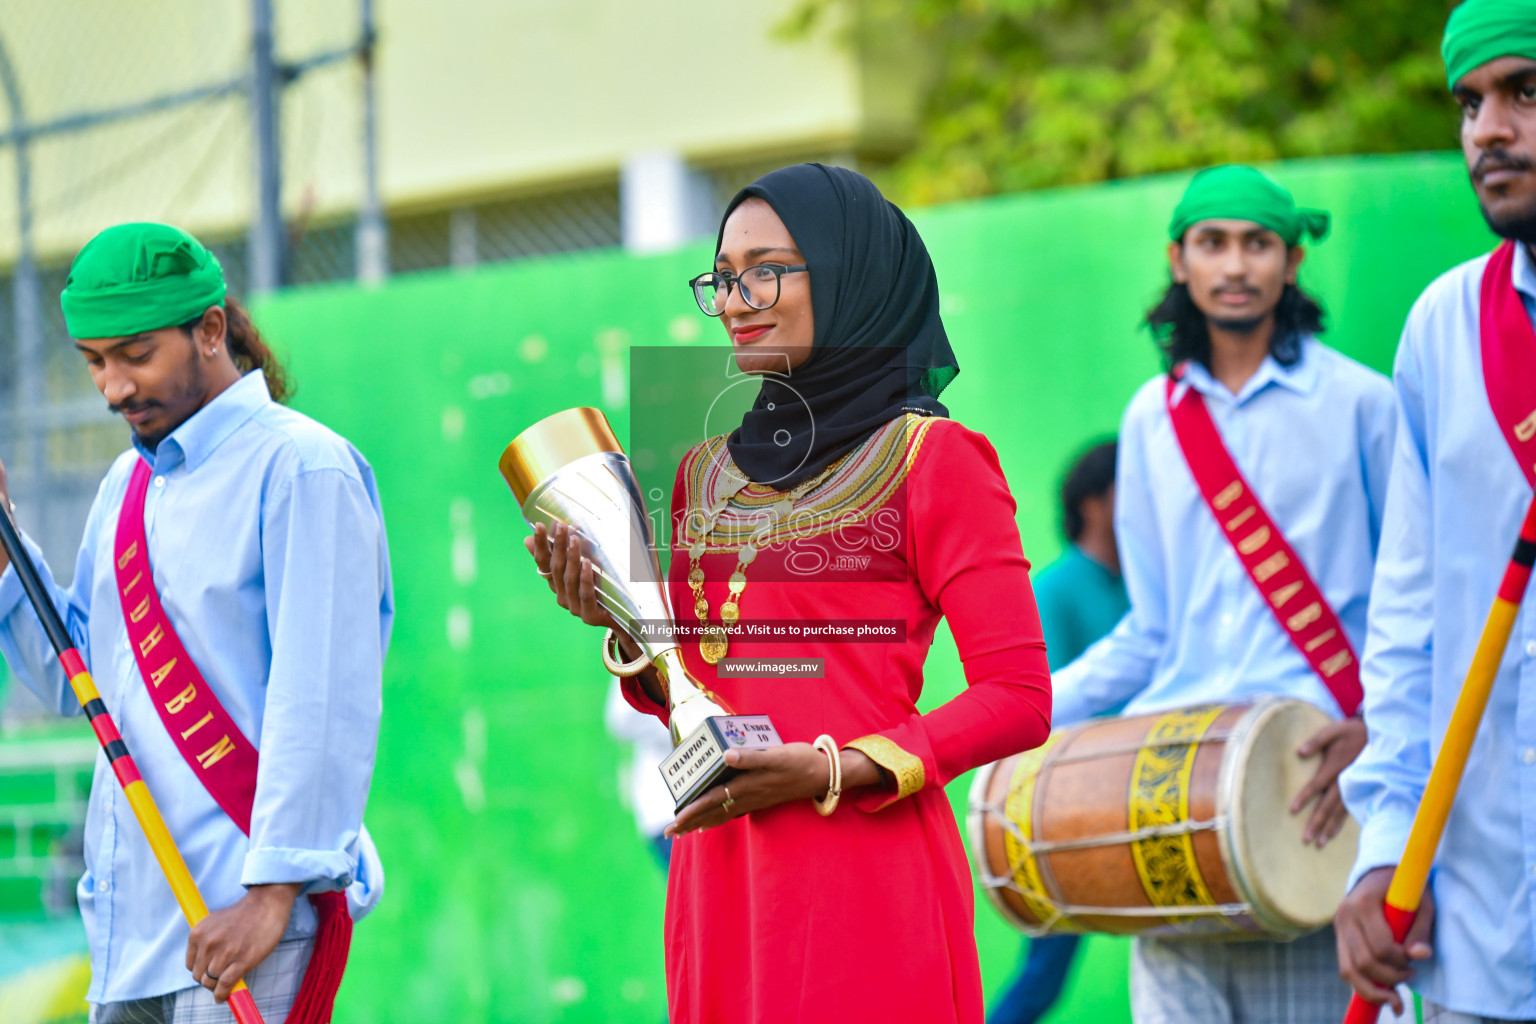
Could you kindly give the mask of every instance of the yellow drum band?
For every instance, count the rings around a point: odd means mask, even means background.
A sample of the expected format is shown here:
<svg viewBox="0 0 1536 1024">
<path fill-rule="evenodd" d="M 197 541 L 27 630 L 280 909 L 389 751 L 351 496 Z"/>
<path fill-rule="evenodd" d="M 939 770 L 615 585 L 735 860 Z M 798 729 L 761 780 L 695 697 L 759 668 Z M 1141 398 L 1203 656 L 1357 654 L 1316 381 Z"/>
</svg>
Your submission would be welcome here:
<svg viewBox="0 0 1536 1024">
<path fill-rule="evenodd" d="M 1175 710 L 1158 718 L 1146 735 L 1145 745 L 1136 755 L 1131 777 L 1127 828 L 1132 831 L 1190 821 L 1189 800 L 1190 779 L 1201 739 L 1227 706 L 1208 706 Z M 1158 907 L 1215 906 L 1215 902 L 1201 873 L 1195 855 L 1191 832 L 1137 839 L 1130 845 L 1140 882 L 1151 905 Z M 1186 932 L 1209 932 L 1212 919 L 1167 918 L 1168 924 Z M 1230 929 L 1233 923 L 1218 915 L 1220 926 Z"/>
<path fill-rule="evenodd" d="M 1041 746 L 1021 755 L 1015 766 L 1004 805 L 1004 820 L 1016 824 L 1018 835 L 1011 829 L 1003 829 L 1006 853 L 1016 891 L 1039 924 L 1048 926 L 1056 914 L 1056 901 L 1047 891 L 1037 862 L 1028 845 L 1033 841 L 1033 807 L 1035 788 L 1039 770 L 1047 754 L 1063 734 L 1054 731 Z M 1062 923 L 1071 920 L 1063 916 Z"/>
</svg>

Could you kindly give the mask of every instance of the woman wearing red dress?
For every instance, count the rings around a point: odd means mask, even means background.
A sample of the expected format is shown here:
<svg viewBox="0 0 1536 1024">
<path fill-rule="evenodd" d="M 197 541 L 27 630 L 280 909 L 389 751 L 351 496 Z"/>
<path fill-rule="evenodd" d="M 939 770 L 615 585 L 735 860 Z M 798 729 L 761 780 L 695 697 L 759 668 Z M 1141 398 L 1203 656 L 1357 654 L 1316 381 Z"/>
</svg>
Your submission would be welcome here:
<svg viewBox="0 0 1536 1024">
<path fill-rule="evenodd" d="M 1011 498 L 994 451 L 984 437 L 951 420 L 936 397 L 959 370 L 940 321 L 935 271 L 914 226 L 865 177 L 811 163 L 774 171 L 742 191 L 725 211 L 714 271 L 693 282 L 701 308 L 723 320 L 741 371 L 762 375 L 761 393 L 737 430 L 694 447 L 680 465 L 673 496 L 674 538 L 668 583 L 674 609 L 716 622 L 901 623 L 905 637 L 878 644 L 819 635 L 796 643 L 762 642 L 741 631 L 683 643 L 686 667 L 739 714 L 768 714 L 785 742 L 783 747 L 725 755 L 743 773 L 701 795 L 676 818 L 665 927 L 671 1021 L 692 1023 L 983 1022 L 970 871 L 944 784 L 975 766 L 1042 743 L 1049 731 L 1050 690 L 1045 650 Z M 529 548 L 562 605 L 592 625 L 610 626 L 578 537 L 561 527 L 529 538 Z M 926 715 L 917 713 L 925 659 L 940 617 L 947 617 L 964 663 L 968 690 Z M 721 658 L 824 658 L 822 678 L 726 678 L 715 667 Z M 630 703 L 665 720 L 666 705 L 652 669 L 625 681 Z M 622 637 L 627 658 L 639 649 Z"/>
</svg>

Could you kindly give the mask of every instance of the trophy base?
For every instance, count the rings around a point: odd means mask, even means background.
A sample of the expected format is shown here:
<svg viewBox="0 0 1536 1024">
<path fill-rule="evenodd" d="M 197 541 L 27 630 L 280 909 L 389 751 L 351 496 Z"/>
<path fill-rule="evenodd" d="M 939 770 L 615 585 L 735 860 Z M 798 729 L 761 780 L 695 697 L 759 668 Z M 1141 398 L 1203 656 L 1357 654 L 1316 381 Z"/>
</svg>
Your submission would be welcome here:
<svg viewBox="0 0 1536 1024">
<path fill-rule="evenodd" d="M 724 753 L 730 749 L 765 749 L 783 744 L 767 715 L 761 715 L 711 716 L 680 742 L 671 754 L 661 762 L 659 769 L 675 802 L 675 813 L 679 812 L 701 794 L 713 786 L 727 781 L 739 773 L 724 762 Z"/>
</svg>

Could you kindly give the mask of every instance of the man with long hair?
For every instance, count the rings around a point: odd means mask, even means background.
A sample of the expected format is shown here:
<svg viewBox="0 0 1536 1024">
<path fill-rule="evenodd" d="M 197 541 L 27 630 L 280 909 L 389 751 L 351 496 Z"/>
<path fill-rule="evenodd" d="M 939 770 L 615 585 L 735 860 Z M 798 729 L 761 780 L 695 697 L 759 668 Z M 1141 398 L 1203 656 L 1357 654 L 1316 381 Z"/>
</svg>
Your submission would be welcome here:
<svg viewBox="0 0 1536 1024">
<path fill-rule="evenodd" d="M 1054 722 L 1066 725 L 1123 704 L 1127 715 L 1274 695 L 1309 701 L 1336 719 L 1302 744 L 1299 755 L 1322 758 L 1289 811 L 1307 815 L 1302 842 L 1323 846 L 1347 821 L 1336 779 L 1365 743 L 1354 654 L 1364 640 L 1366 608 L 1394 430 L 1391 389 L 1385 378 L 1318 342 L 1322 310 L 1297 284 L 1302 235 L 1325 236 L 1328 214 L 1298 208 L 1289 193 L 1253 167 L 1225 166 L 1197 173 L 1173 214 L 1167 256 L 1173 282 L 1148 317 L 1170 369 L 1137 392 L 1123 418 L 1116 479 L 1115 528 L 1131 609 L 1111 633 L 1055 676 Z M 1326 931 L 1286 943 L 1137 939 L 1132 964 L 1132 1009 L 1137 1024 L 1314 1021 L 1342 1018 L 1349 993 L 1337 974 L 1332 934 Z"/>
<path fill-rule="evenodd" d="M 104 758 L 96 766 L 85 830 L 85 872 L 77 891 L 91 952 L 92 1024 L 189 1024 L 233 1019 L 224 1001 L 244 977 L 268 1024 L 328 1022 L 354 920 L 372 908 L 382 892 L 383 873 L 362 821 L 373 766 L 381 706 L 382 663 L 393 613 L 386 538 L 371 469 L 346 440 L 285 406 L 288 379 L 240 306 L 228 297 L 220 263 L 193 236 L 163 224 L 126 224 L 103 231 L 77 254 L 61 299 L 66 323 L 101 395 L 132 427 L 132 447 L 113 463 L 89 516 L 70 589 L 57 586 L 36 547 L 28 548 L 123 734 L 212 913 L 190 933 L 121 788 Z M 81 712 L 14 571 L 0 554 L 0 651 L 16 675 L 50 707 L 67 716 Z M 0 502 L 9 500 L 0 466 Z"/>
<path fill-rule="evenodd" d="M 1401 1003 L 1392 988 L 1408 980 L 1424 1000 L 1424 1021 L 1457 1024 L 1486 1020 L 1536 1020 L 1536 708 L 1536 619 L 1527 596 L 1465 768 L 1417 918 L 1402 944 L 1394 941 L 1381 909 L 1394 866 L 1400 859 L 1432 765 L 1536 483 L 1536 21 L 1536 0 L 1467 0 L 1450 15 L 1442 45 L 1450 91 L 1460 108 L 1460 138 L 1473 189 L 1489 227 L 1505 240 L 1493 253 L 1462 263 L 1429 285 L 1408 315 L 1393 369 L 1399 424 L 1364 660 L 1365 715 L 1371 742 L 1344 778 L 1344 795 L 1363 828 L 1351 889 L 1336 917 L 1340 971 L 1367 1001 Z"/>
</svg>

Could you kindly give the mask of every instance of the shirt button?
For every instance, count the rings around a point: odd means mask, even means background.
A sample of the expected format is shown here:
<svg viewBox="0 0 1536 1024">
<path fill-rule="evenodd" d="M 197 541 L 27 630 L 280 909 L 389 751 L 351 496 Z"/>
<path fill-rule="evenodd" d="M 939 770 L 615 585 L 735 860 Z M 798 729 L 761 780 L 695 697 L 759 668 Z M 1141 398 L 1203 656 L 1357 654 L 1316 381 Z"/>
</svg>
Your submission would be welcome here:
<svg viewBox="0 0 1536 1024">
<path fill-rule="evenodd" d="M 98 880 L 97 888 L 99 892 L 104 893 L 108 892 L 110 887 L 109 882 L 104 879 L 99 881 Z"/>
<path fill-rule="evenodd" d="M 156 476 L 153 482 L 155 487 L 159 488 L 163 488 L 165 484 L 165 478 L 162 476 Z"/>
<path fill-rule="evenodd" d="M 1525 648 L 1525 653 L 1531 657 L 1536 657 L 1536 640 L 1528 642 Z"/>
<path fill-rule="evenodd" d="M 1522 759 L 1526 765 L 1531 765 L 1536 764 L 1536 748 L 1528 748 L 1523 752 Z"/>
</svg>

